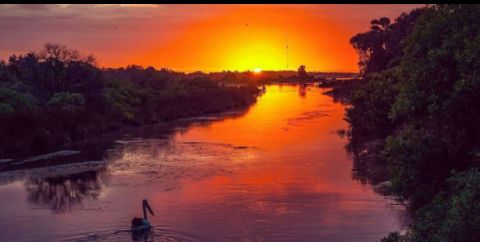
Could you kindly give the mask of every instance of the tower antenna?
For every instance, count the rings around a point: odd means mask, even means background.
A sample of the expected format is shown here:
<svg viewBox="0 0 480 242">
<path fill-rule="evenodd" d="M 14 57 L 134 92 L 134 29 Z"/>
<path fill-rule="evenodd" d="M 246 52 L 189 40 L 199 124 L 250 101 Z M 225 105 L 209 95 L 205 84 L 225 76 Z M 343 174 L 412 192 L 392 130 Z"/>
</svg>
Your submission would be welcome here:
<svg viewBox="0 0 480 242">
<path fill-rule="evenodd" d="M 288 53 L 289 49 L 288 42 L 288 34 L 287 32 L 286 39 L 286 69 L 288 70 L 289 67 L 288 62 Z"/>
</svg>

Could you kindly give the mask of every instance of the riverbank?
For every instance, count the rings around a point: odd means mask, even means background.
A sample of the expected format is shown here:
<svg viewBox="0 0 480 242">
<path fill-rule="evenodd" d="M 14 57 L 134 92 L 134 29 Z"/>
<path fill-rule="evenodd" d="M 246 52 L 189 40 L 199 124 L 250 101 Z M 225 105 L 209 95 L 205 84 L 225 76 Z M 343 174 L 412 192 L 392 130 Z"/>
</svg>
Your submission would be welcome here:
<svg viewBox="0 0 480 242">
<path fill-rule="evenodd" d="M 398 200 L 406 203 L 413 217 L 407 233 L 392 233 L 382 241 L 477 241 L 480 236 L 480 206 L 477 205 L 480 192 L 479 149 L 480 133 L 479 128 L 480 114 L 478 110 L 480 85 L 478 77 L 472 70 L 478 69 L 479 65 L 477 60 L 480 55 L 475 45 L 480 28 L 478 22 L 480 15 L 480 6 L 446 5 L 430 5 L 399 16 L 391 25 L 388 18 L 372 21 L 371 30 L 356 35 L 350 41 L 360 55 L 360 67 L 369 81 L 360 86 L 353 96 L 346 117 L 351 127 L 350 132 L 353 138 L 367 136 L 382 139 L 381 156 L 388 168 L 389 183 L 382 183 L 382 187 L 389 187 Z M 382 31 L 378 31 L 378 24 L 383 22 L 384 27 Z M 370 39 L 383 40 L 371 45 Z M 387 48 L 376 48 L 382 46 Z"/>
<path fill-rule="evenodd" d="M 34 127 L 21 127 L 36 131 L 28 134 L 24 133 L 20 138 L 18 135 L 3 137 L 3 141 L 1 148 L 3 155 L 0 157 L 7 159 L 36 155 L 57 150 L 69 149 L 99 138 L 113 132 L 130 127 L 135 127 L 152 124 L 202 116 L 244 109 L 253 104 L 260 93 L 260 89 L 254 86 L 247 86 L 243 87 L 216 87 L 207 89 L 191 91 L 189 94 L 171 96 L 167 98 L 162 98 L 161 103 L 154 109 L 149 112 L 154 112 L 155 117 L 148 118 L 144 116 L 142 121 L 137 121 L 135 115 L 132 120 L 125 120 L 121 122 L 112 118 L 110 126 L 104 124 L 110 120 L 106 120 L 102 123 L 96 125 L 81 119 L 76 122 L 69 121 L 70 131 L 66 131 L 60 127 L 57 129 L 45 123 L 52 122 L 57 124 L 63 122 L 62 117 L 50 116 L 46 117 L 42 115 L 41 111 L 33 113 L 31 119 L 44 119 L 44 122 L 35 122 Z M 18 119 L 5 120 L 7 117 L 2 117 L 2 128 L 10 128 L 18 125 Z M 84 129 L 84 134 L 80 135 L 76 131 L 80 129 Z M 139 110 L 144 109 L 147 107 L 142 106 L 135 108 Z M 1 130 L 6 134 L 10 130 Z M 71 114 L 77 116 L 79 114 Z"/>
<path fill-rule="evenodd" d="M 385 146 L 385 139 L 377 137 L 373 135 L 352 135 L 351 126 L 347 129 L 339 130 L 338 133 L 342 136 L 348 138 L 349 142 L 347 148 L 353 155 L 353 166 L 352 171 L 354 177 L 363 183 L 367 183 L 373 185 L 376 192 L 385 195 L 391 195 L 391 185 L 388 168 L 385 159 L 382 155 L 382 152 Z M 333 97 L 335 101 L 338 101 L 346 105 L 351 105 L 351 101 L 353 96 L 358 89 L 367 83 L 367 79 L 353 78 L 354 79 L 340 80 L 332 80 L 321 83 L 319 86 L 331 89 L 323 93 Z"/>
<path fill-rule="evenodd" d="M 206 75 L 190 75 L 165 69 L 158 70 L 152 67 L 129 66 L 125 68 L 107 69 L 97 67 L 93 57 L 80 55 L 77 51 L 58 44 L 47 44 L 40 53 L 33 52 L 23 55 L 10 57 L 7 62 L 0 62 L 0 71 L 2 75 L 0 81 L 0 159 L 9 159 L 27 155 L 34 155 L 61 149 L 67 149 L 77 142 L 86 142 L 91 139 L 119 129 L 125 126 L 137 126 L 238 109 L 247 107 L 254 103 L 261 90 L 254 85 L 228 87 L 220 85 Z"/>
<path fill-rule="evenodd" d="M 7 177 L 7 179 L 12 179 L 19 176 L 24 176 L 25 171 L 32 171 L 32 169 L 37 169 L 41 171 L 55 166 L 79 164 L 92 161 L 98 161 L 103 159 L 107 151 L 118 145 L 127 145 L 142 140 L 146 140 L 162 138 L 167 139 L 176 132 L 188 130 L 193 125 L 208 125 L 213 122 L 238 117 L 245 114 L 248 111 L 249 107 L 239 109 L 231 110 L 224 112 L 218 112 L 197 116 L 174 119 L 169 121 L 159 122 L 152 124 L 137 126 L 139 125 L 125 125 L 116 130 L 99 135 L 85 140 L 74 142 L 66 147 L 55 147 L 40 154 L 30 154 L 26 153 L 14 158 L 10 158 L 0 159 L 0 172 L 10 172 L 15 171 L 13 176 Z"/>
<path fill-rule="evenodd" d="M 354 92 L 357 88 L 365 83 L 365 79 L 355 78 L 348 78 L 350 79 L 331 80 L 323 81 L 317 86 L 327 88 L 332 88 L 324 94 L 329 95 L 333 97 L 337 100 L 341 101 L 345 103 L 349 103 L 352 96 Z"/>
</svg>

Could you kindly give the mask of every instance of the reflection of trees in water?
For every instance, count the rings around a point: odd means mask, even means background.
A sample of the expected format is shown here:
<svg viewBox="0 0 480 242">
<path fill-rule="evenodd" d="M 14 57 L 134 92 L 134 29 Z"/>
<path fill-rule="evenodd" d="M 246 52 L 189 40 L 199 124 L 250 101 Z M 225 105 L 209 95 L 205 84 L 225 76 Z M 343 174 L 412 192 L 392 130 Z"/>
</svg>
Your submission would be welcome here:
<svg viewBox="0 0 480 242">
<path fill-rule="evenodd" d="M 127 130 L 123 130 L 120 137 L 127 140 L 135 138 L 148 139 L 170 139 L 177 133 L 183 134 L 188 132 L 192 128 L 201 126 L 206 127 L 211 125 L 216 122 L 223 121 L 229 119 L 235 119 L 244 116 L 250 109 L 254 105 L 249 105 L 251 106 L 241 108 L 233 111 L 227 112 L 208 114 L 204 116 L 197 117 L 187 118 L 166 122 L 149 125 L 145 125 Z"/>
<path fill-rule="evenodd" d="M 33 203 L 41 205 L 50 205 L 53 211 L 60 212 L 69 212 L 74 205 L 81 204 L 84 199 L 94 199 L 98 198 L 107 179 L 106 169 L 95 171 L 88 171 L 65 176 L 42 178 L 30 178 L 26 180 L 25 185 L 28 196 L 28 200 Z"/>
<path fill-rule="evenodd" d="M 68 167 L 56 168 L 38 168 L 38 171 L 25 180 L 25 185 L 29 201 L 35 204 L 42 205 L 50 205 L 53 211 L 60 212 L 67 212 L 71 210 L 73 206 L 81 204 L 86 199 L 95 199 L 99 196 L 108 177 L 106 167 L 95 167 L 94 170 L 85 170 L 93 168 L 73 165 L 71 168 L 67 163 Z M 128 140 L 133 137 L 145 139 L 152 138 L 163 138 L 167 144 L 174 137 L 175 132 L 186 132 L 191 128 L 197 126 L 208 126 L 217 121 L 221 121 L 227 119 L 240 117 L 246 114 L 250 107 L 230 112 L 220 113 L 199 118 L 186 119 L 152 125 L 148 125 L 133 129 L 123 130 L 127 132 L 121 133 L 117 133 L 117 136 L 124 135 Z M 99 142 L 93 142 L 85 145 L 90 149 L 98 153 L 94 158 L 103 157 L 106 149 L 111 147 L 110 143 L 115 143 L 111 140 L 99 146 Z M 45 175 L 50 172 L 54 173 L 54 175 Z M 116 137 L 115 135 L 111 137 L 113 141 Z M 79 173 L 78 169 L 83 170 Z"/>
<path fill-rule="evenodd" d="M 306 97 L 307 89 L 306 85 L 300 84 L 298 88 L 298 92 L 299 96 L 303 98 Z"/>
<path fill-rule="evenodd" d="M 329 95 L 333 97 L 333 102 L 335 103 L 339 103 L 344 105 L 348 105 L 349 104 L 349 100 L 348 96 L 337 94 L 332 94 L 334 95 Z"/>
<path fill-rule="evenodd" d="M 98 168 L 85 171 L 85 167 L 73 165 L 72 167 L 53 168 L 45 167 L 36 168 L 34 175 L 26 175 L 19 170 L 17 175 L 12 178 L 7 177 L 8 182 L 30 176 L 25 181 L 25 185 L 29 201 L 35 204 L 42 205 L 50 205 L 53 211 L 60 212 L 67 212 L 71 210 L 73 206 L 81 204 L 86 199 L 96 199 L 100 194 L 108 178 L 106 167 Z M 102 160 L 106 150 L 110 148 L 115 144 L 115 140 L 121 137 L 130 140 L 134 137 L 142 139 L 157 138 L 165 139 L 166 143 L 170 142 L 176 132 L 183 133 L 196 126 L 208 126 L 217 121 L 237 118 L 246 114 L 251 107 L 250 106 L 233 111 L 214 114 L 193 118 L 187 118 L 179 120 L 134 128 L 118 131 L 85 144 L 80 144 L 75 147 L 83 150 L 82 153 L 95 152 L 95 154 L 87 157 L 96 161 L 100 156 Z M 45 175 L 52 171 L 55 175 Z M 84 170 L 80 172 L 74 169 Z M 67 161 L 66 166 L 70 166 Z"/>
<path fill-rule="evenodd" d="M 363 185 L 368 183 L 374 185 L 384 181 L 388 180 L 388 171 L 387 167 L 385 163 L 380 161 L 381 160 L 377 158 L 367 157 L 362 157 L 362 155 L 354 154 L 353 158 L 353 162 L 352 175 L 354 179 L 359 180 Z"/>
<path fill-rule="evenodd" d="M 384 145 L 383 139 L 376 139 L 369 137 L 361 137 L 357 136 L 353 137 L 347 132 L 340 130 L 339 129 L 338 134 L 343 137 L 348 138 L 348 143 L 345 148 L 353 156 L 352 174 L 352 178 L 363 184 L 372 184 L 374 191 L 383 195 L 391 195 L 389 192 L 381 191 L 375 189 L 375 185 L 385 181 L 389 180 L 389 173 L 387 165 L 381 153 L 383 149 Z M 395 211 L 395 215 L 402 227 L 407 226 L 410 222 L 411 217 L 409 213 L 404 210 L 401 204 L 392 199 L 390 205 L 393 211 Z"/>
<path fill-rule="evenodd" d="M 363 184 L 376 184 L 388 180 L 388 170 L 384 160 L 381 155 L 384 143 L 382 139 L 375 139 L 367 137 L 352 136 L 351 132 L 344 130 L 337 130 L 337 134 L 344 138 L 348 138 L 348 143 L 345 148 L 352 156 L 353 160 L 352 175 L 353 179 L 360 181 Z"/>
</svg>

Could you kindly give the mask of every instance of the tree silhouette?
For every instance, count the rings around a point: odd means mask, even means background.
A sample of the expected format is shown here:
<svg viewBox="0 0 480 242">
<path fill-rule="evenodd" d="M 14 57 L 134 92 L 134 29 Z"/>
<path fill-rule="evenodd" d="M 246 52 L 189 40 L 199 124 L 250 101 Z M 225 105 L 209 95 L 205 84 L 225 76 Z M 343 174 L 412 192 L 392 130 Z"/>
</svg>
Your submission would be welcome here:
<svg viewBox="0 0 480 242">
<path fill-rule="evenodd" d="M 394 23 L 391 23 L 390 19 L 386 17 L 383 17 L 379 19 L 372 20 L 370 30 L 366 32 L 358 34 L 351 38 L 350 42 L 358 53 L 359 57 L 359 65 L 361 73 L 364 75 L 386 69 L 398 64 L 400 58 L 403 54 L 403 48 L 405 44 L 405 40 L 409 33 L 411 33 L 416 19 L 426 10 L 421 8 L 413 10 L 409 13 L 404 13 L 397 18 Z"/>
<path fill-rule="evenodd" d="M 163 68 L 159 70 L 153 68 L 134 65 L 116 69 L 110 68 L 102 69 L 97 67 L 94 56 L 83 54 L 79 51 L 60 44 L 47 43 L 39 52 L 30 52 L 19 56 L 13 55 L 6 61 L 0 61 L 0 155 L 6 153 L 28 154 L 46 152 L 53 147 L 58 148 L 119 128 L 123 125 L 136 125 L 156 122 L 246 107 L 254 102 L 260 91 L 255 85 L 236 87 L 221 87 L 207 74 L 188 75 Z M 242 80 L 243 76 L 237 78 Z"/>
<path fill-rule="evenodd" d="M 299 65 L 298 72 L 298 76 L 301 78 L 306 78 L 304 77 L 308 76 L 306 71 L 306 67 L 305 65 L 301 65 L 300 67 Z"/>
</svg>

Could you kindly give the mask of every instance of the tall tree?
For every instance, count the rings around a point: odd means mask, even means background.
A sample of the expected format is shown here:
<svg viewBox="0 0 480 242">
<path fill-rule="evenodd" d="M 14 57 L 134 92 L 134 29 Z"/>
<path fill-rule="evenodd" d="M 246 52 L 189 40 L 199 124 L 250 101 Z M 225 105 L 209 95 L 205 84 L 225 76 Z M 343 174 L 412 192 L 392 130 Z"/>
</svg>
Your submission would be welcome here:
<svg viewBox="0 0 480 242">
<path fill-rule="evenodd" d="M 422 8 L 413 10 L 409 13 L 404 13 L 396 19 L 394 23 L 391 23 L 390 19 L 386 17 L 383 17 L 379 19 L 372 20 L 370 30 L 366 32 L 358 34 L 351 38 L 350 42 L 358 53 L 359 57 L 359 65 L 361 73 L 364 75 L 375 72 L 379 72 L 398 64 L 398 60 L 403 54 L 402 50 L 404 45 L 404 40 L 411 31 L 416 19 L 424 11 Z"/>
</svg>

